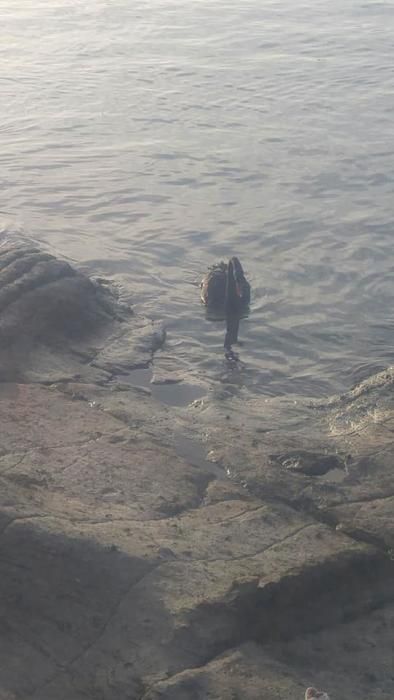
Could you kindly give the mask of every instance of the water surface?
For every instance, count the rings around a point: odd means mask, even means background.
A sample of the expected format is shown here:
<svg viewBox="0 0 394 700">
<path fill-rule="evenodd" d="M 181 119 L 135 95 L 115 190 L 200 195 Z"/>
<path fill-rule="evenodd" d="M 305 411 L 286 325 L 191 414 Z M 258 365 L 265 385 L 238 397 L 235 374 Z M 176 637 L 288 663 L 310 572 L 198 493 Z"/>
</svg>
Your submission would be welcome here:
<svg viewBox="0 0 394 700">
<path fill-rule="evenodd" d="M 253 393 L 323 396 L 343 389 L 392 361 L 394 271 L 392 245 L 394 147 L 393 143 L 394 73 L 392 69 L 393 3 L 368 0 L 237 0 L 0 0 L 1 41 L 0 182 L 2 195 L 1 216 L 5 235 L 31 238 L 82 266 L 86 271 L 111 277 L 142 313 L 165 320 L 168 331 L 167 353 L 173 355 L 186 381 L 218 383 L 228 376 L 223 365 L 224 324 L 207 322 L 198 300 L 198 281 L 209 263 L 238 253 L 253 287 L 251 316 L 242 323 L 240 356 L 245 364 L 234 379 Z"/>
</svg>

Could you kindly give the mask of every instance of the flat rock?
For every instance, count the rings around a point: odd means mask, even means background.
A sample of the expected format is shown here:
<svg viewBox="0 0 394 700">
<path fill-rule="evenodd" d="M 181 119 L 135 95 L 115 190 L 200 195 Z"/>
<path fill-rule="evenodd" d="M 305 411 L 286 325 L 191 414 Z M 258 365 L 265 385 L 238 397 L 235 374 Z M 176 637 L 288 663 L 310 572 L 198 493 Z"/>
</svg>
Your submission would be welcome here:
<svg viewBox="0 0 394 700">
<path fill-rule="evenodd" d="M 332 509 L 330 513 L 337 523 L 338 530 L 344 532 L 348 532 L 351 536 L 365 541 L 369 541 L 388 550 L 391 557 L 394 549 L 394 496 L 389 495 L 384 497 L 361 500 L 355 503 L 349 502 L 344 505 Z"/>
<path fill-rule="evenodd" d="M 271 398 L 257 398 L 248 405 L 249 412 L 245 418 L 242 409 L 242 397 L 235 395 L 227 399 L 204 401 L 194 412 L 198 416 L 216 461 L 236 483 L 242 484 L 245 489 L 256 497 L 278 499 L 341 527 L 357 538 L 391 547 L 391 520 L 388 516 L 394 491 L 392 481 L 394 414 L 393 392 L 394 370 L 390 368 L 365 380 L 345 394 L 321 402 Z"/>
<path fill-rule="evenodd" d="M 213 700 L 303 700 L 306 687 L 312 685 L 326 690 L 332 698 L 351 700 L 366 698 L 370 700 L 390 700 L 392 696 L 392 662 L 391 658 L 392 628 L 394 609 L 391 605 L 383 611 L 373 611 L 359 619 L 342 624 L 336 624 L 325 630 L 298 636 L 293 640 L 276 645 L 265 646 L 252 642 L 248 642 L 226 652 L 199 668 L 186 670 L 156 684 L 143 696 L 143 700 L 204 700 L 208 697 Z"/>
<path fill-rule="evenodd" d="M 137 428 L 126 430 L 123 422 L 100 410 L 96 403 L 72 399 L 61 393 L 36 385 L 2 385 L 0 408 L 2 419 L 2 434 L 0 464 L 0 475 L 7 475 L 7 482 L 26 488 L 43 487 L 43 493 L 52 492 L 71 499 L 76 498 L 87 506 L 127 504 L 128 510 L 141 518 L 153 518 L 174 513 L 198 503 L 212 475 L 188 464 L 163 443 L 155 445 L 149 435 Z M 14 507 L 19 507 L 18 498 Z"/>
<path fill-rule="evenodd" d="M 139 699 L 158 683 L 177 683 L 177 675 L 211 663 L 225 651 L 244 644 L 271 645 L 313 633 L 365 613 L 377 599 L 384 606 L 392 594 L 385 581 L 393 563 L 371 546 L 357 542 L 289 506 L 252 497 L 229 482 L 221 486 L 213 472 L 179 457 L 171 446 L 150 432 L 147 419 L 131 423 L 132 390 L 117 391 L 101 388 L 93 399 L 87 385 L 71 385 L 66 392 L 36 385 L 3 385 L 0 406 L 2 437 L 0 463 L 1 580 L 3 616 L 8 621 L 0 638 L 0 688 L 16 697 L 40 700 L 81 700 L 89 696 L 110 700 L 124 697 Z M 128 418 L 117 416 L 98 400 L 105 394 L 120 398 L 128 396 Z M 302 675 L 295 669 L 291 687 L 301 688 Z M 271 682 L 285 688 L 277 673 Z M 172 411 L 163 409 L 169 426 Z M 146 396 L 144 400 L 154 410 L 155 403 Z M 220 662 L 215 683 L 220 687 Z"/>
</svg>

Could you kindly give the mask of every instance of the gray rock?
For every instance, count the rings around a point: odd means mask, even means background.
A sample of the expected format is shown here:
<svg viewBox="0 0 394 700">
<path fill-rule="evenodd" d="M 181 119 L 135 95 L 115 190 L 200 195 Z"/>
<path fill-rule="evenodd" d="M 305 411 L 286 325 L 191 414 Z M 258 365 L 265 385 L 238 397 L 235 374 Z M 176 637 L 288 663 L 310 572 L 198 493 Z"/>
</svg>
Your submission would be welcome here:
<svg viewBox="0 0 394 700">
<path fill-rule="evenodd" d="M 87 381 L 103 382 L 115 373 L 139 366 L 147 366 L 154 351 L 164 343 L 165 333 L 161 326 L 133 314 L 131 308 L 116 299 L 106 285 L 94 282 L 67 264 L 33 246 L 0 246 L 0 381 L 22 380 L 51 382 L 83 377 Z"/>
<path fill-rule="evenodd" d="M 312 683 L 335 690 L 346 677 L 346 668 L 351 666 L 358 634 L 364 634 L 377 645 L 379 627 L 391 614 L 393 563 L 373 546 L 359 542 L 300 510 L 272 498 L 254 497 L 227 481 L 226 488 L 215 488 L 216 475 L 179 457 L 163 437 L 177 421 L 177 413 L 163 407 L 156 412 L 156 402 L 135 392 L 80 384 L 58 389 L 32 385 L 2 385 L 0 420 L 2 425 L 0 515 L 1 532 L 0 551 L 2 618 L 6 623 L 0 631 L 0 688 L 20 698 L 30 697 L 39 700 L 81 700 L 86 697 L 147 699 L 160 698 L 242 698 L 246 700 L 289 698 Z M 340 679 L 323 663 L 333 652 L 332 635 L 342 640 L 337 659 L 343 670 Z M 367 662 L 366 650 L 360 687 L 370 689 L 376 657 Z M 380 666 L 380 685 L 392 691 L 391 671 Z M 392 644 L 392 625 L 385 627 L 385 644 Z M 359 622 L 359 628 L 343 624 L 344 620 Z M 307 659 L 314 651 L 313 669 Z"/>
</svg>

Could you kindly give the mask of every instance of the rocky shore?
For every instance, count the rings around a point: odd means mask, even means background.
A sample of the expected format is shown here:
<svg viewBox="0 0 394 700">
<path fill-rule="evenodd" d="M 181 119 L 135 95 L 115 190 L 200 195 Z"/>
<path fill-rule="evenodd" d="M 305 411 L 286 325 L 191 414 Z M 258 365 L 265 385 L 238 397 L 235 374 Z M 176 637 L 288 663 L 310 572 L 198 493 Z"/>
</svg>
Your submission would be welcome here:
<svg viewBox="0 0 394 700">
<path fill-rule="evenodd" d="M 278 428 L 282 402 L 257 400 L 246 422 L 242 414 L 242 394 L 226 398 L 212 394 L 188 407 L 178 408 L 158 403 L 146 389 L 133 385 L 131 370 L 147 366 L 166 338 L 161 326 L 134 315 L 102 282 L 91 280 L 50 256 L 28 246 L 0 248 L 1 431 L 0 454 L 0 564 L 1 568 L 0 699 L 15 700 L 302 700 L 307 686 L 323 687 L 333 700 L 391 700 L 394 696 L 392 657 L 394 638 L 393 486 L 394 372 L 390 369 L 368 379 L 347 394 L 320 403 L 297 405 L 287 411 L 288 423 Z M 180 448 L 181 436 L 191 437 L 208 459 L 195 459 Z"/>
</svg>

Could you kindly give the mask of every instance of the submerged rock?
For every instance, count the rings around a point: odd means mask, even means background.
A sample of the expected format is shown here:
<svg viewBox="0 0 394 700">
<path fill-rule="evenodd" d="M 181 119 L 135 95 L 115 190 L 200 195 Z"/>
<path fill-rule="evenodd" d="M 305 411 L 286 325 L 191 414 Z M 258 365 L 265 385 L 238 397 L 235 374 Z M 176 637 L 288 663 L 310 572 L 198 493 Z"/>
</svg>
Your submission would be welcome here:
<svg viewBox="0 0 394 700">
<path fill-rule="evenodd" d="M 94 282 L 65 262 L 32 246 L 0 246 L 0 381 L 16 380 L 53 381 L 84 377 L 88 380 L 103 381 L 113 373 L 148 364 L 154 351 L 163 344 L 166 334 L 160 325 L 134 315 L 130 307 L 119 302 L 105 284 Z"/>
<path fill-rule="evenodd" d="M 115 312 L 115 306 L 108 294 L 83 275 L 75 270 L 66 262 L 58 260 L 53 256 L 31 246 L 2 246 L 0 250 L 0 334 L 3 344 L 22 337 L 34 339 L 40 338 L 47 342 L 60 337 L 79 338 L 87 336 L 100 325 L 113 319 Z"/>
</svg>

